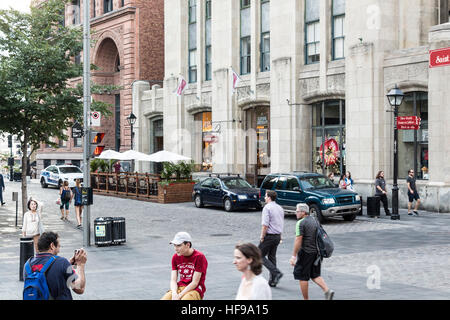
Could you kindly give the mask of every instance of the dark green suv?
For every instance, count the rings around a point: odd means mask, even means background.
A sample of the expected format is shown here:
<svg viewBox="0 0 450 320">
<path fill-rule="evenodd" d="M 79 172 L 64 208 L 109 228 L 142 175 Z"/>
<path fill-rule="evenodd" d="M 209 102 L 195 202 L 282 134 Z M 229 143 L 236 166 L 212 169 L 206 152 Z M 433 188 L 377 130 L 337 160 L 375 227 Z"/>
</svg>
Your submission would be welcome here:
<svg viewBox="0 0 450 320">
<path fill-rule="evenodd" d="M 310 215 L 317 217 L 320 222 L 324 221 L 326 217 L 341 216 L 347 221 L 353 221 L 361 209 L 361 198 L 357 193 L 350 190 L 342 189 L 338 188 L 334 183 L 325 176 L 318 173 L 298 172 L 287 174 L 270 174 L 266 176 L 260 188 L 261 194 L 260 200 L 263 200 L 267 189 L 277 191 L 277 198 L 276 202 L 284 208 L 285 212 L 295 213 L 297 203 L 306 203 L 310 209 Z"/>
</svg>

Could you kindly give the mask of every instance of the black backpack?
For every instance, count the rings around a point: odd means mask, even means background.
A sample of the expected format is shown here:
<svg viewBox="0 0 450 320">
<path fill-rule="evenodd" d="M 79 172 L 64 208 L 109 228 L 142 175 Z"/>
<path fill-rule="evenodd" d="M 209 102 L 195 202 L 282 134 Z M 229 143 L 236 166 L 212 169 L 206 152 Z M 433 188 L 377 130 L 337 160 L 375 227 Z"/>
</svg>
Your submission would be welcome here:
<svg viewBox="0 0 450 320">
<path fill-rule="evenodd" d="M 327 258 L 331 257 L 334 250 L 334 244 L 333 242 L 328 235 L 319 222 L 315 219 L 317 227 L 316 240 L 316 244 L 318 252 L 318 257 L 315 262 L 314 264 L 317 265 L 319 260 L 322 260 L 323 258 Z"/>
<path fill-rule="evenodd" d="M 63 190 L 63 201 L 65 202 L 69 202 L 71 199 L 71 194 L 70 190 Z"/>
</svg>

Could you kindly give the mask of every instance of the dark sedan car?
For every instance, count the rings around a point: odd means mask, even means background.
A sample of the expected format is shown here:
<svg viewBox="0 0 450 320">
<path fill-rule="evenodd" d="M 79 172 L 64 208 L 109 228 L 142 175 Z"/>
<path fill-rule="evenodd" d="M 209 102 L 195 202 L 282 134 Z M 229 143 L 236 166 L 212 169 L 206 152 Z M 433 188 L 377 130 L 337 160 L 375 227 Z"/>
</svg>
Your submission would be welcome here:
<svg viewBox="0 0 450 320">
<path fill-rule="evenodd" d="M 252 186 L 245 180 L 238 176 L 218 175 L 215 177 L 210 177 L 196 184 L 193 191 L 193 200 L 196 206 L 200 208 L 206 204 L 224 207 L 226 211 L 231 211 L 235 209 L 241 209 L 252 208 L 261 209 L 260 198 L 260 190 Z"/>
</svg>

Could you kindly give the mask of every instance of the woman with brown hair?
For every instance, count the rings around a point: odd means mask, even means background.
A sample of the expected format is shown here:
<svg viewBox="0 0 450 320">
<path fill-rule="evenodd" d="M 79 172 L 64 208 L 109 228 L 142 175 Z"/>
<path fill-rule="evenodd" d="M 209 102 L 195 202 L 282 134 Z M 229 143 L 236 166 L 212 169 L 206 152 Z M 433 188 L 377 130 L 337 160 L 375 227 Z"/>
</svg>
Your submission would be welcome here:
<svg viewBox="0 0 450 320">
<path fill-rule="evenodd" d="M 40 235 L 44 232 L 42 222 L 42 218 L 41 211 L 38 211 L 38 203 L 35 199 L 30 199 L 27 204 L 28 211 L 24 214 L 23 220 L 22 233 L 22 237 L 32 237 L 34 244 L 34 251 L 37 252 L 37 246 Z"/>
<path fill-rule="evenodd" d="M 266 279 L 261 275 L 262 271 L 262 259 L 260 249 L 251 243 L 237 244 L 234 251 L 234 258 L 233 262 L 238 270 L 243 273 L 242 279 L 237 293 L 236 300 L 271 300 L 272 298 L 271 290 Z"/>
<path fill-rule="evenodd" d="M 81 185 L 80 179 L 76 179 L 75 184 L 76 182 L 76 185 L 73 190 L 74 198 L 74 203 L 76 216 L 77 222 L 77 228 L 80 229 L 82 228 L 82 221 L 81 219 L 83 208 L 82 200 Z"/>
</svg>

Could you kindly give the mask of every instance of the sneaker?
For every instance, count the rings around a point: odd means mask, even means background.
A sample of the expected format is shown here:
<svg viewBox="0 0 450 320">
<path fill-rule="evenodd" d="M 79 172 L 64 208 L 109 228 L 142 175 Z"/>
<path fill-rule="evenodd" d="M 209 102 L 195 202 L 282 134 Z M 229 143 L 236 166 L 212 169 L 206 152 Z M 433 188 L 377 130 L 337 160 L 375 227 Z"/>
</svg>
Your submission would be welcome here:
<svg viewBox="0 0 450 320">
<path fill-rule="evenodd" d="M 272 282 L 273 287 L 275 287 L 279 282 L 283 275 L 284 274 L 280 272 L 276 274 L 273 278 L 271 282 Z M 269 284 L 270 286 L 270 283 Z"/>
<path fill-rule="evenodd" d="M 325 299 L 328 300 L 332 300 L 334 296 L 334 291 L 330 289 L 326 292 L 325 293 Z"/>
<path fill-rule="evenodd" d="M 414 214 L 412 212 L 408 212 L 408 215 L 411 216 Z"/>
<path fill-rule="evenodd" d="M 413 213 L 414 211 L 415 216 L 419 216 L 419 213 L 418 212 L 414 210 Z"/>
</svg>

